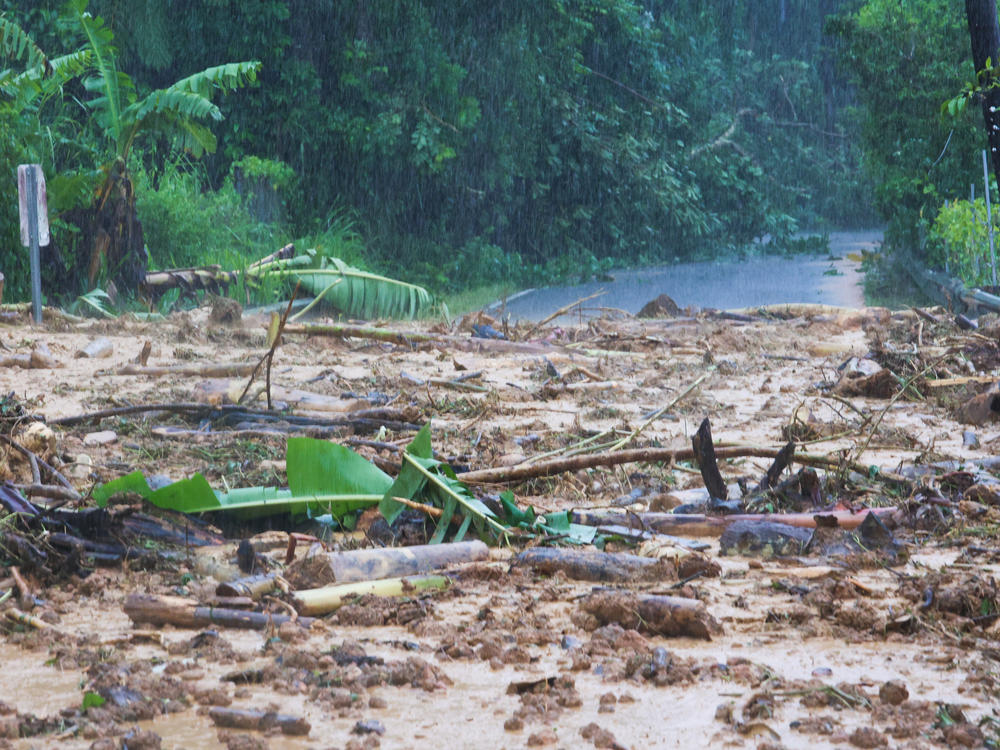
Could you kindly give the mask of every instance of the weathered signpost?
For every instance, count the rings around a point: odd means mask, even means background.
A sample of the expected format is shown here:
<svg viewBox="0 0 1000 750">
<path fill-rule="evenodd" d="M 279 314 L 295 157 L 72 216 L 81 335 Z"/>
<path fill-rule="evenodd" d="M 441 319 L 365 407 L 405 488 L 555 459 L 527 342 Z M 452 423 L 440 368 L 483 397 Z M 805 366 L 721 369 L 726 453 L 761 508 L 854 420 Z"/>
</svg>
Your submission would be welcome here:
<svg viewBox="0 0 1000 750">
<path fill-rule="evenodd" d="M 18 165 L 18 186 L 21 244 L 29 248 L 33 318 L 36 323 L 40 323 L 42 318 L 40 267 L 40 246 L 49 245 L 50 239 L 45 182 L 40 164 Z"/>
</svg>

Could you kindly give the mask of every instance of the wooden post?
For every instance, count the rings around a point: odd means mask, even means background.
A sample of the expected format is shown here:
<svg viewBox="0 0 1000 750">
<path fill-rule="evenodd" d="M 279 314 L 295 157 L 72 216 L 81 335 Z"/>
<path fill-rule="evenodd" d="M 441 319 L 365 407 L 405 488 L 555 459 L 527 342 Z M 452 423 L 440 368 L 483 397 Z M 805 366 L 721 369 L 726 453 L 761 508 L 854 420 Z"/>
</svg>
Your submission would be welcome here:
<svg viewBox="0 0 1000 750">
<path fill-rule="evenodd" d="M 42 319 L 40 268 L 40 246 L 48 245 L 50 241 L 44 176 L 38 164 L 18 165 L 19 208 L 22 245 L 29 247 L 33 318 L 36 323 L 40 323 Z"/>
<path fill-rule="evenodd" d="M 989 182 L 989 170 L 986 150 L 983 150 L 982 154 L 984 177 L 985 198 L 987 211 L 987 227 L 989 239 L 992 285 L 995 291 L 997 284 L 997 278 L 994 236 L 991 214 L 991 194 Z"/>
</svg>

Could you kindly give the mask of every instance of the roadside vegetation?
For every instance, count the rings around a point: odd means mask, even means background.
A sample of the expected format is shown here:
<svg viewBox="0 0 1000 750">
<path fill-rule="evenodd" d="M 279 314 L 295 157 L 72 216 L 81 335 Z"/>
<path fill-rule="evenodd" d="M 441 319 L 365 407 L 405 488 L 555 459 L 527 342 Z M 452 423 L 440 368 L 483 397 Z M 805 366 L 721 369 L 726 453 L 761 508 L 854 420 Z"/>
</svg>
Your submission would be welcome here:
<svg viewBox="0 0 1000 750">
<path fill-rule="evenodd" d="M 795 231 L 887 224 L 887 245 L 936 261 L 956 247 L 954 226 L 935 220 L 946 202 L 959 212 L 977 171 L 982 129 L 974 108 L 951 104 L 973 78 L 962 3 L 821 0 L 728 0 L 705 7 L 682 2 L 610 0 L 505 5 L 407 0 L 389 3 L 212 2 L 124 3 L 119 0 L 0 0 L 0 169 L 10 174 L 18 163 L 40 162 L 47 177 L 54 238 L 43 259 L 44 287 L 53 299 L 66 301 L 95 287 L 109 288 L 127 302 L 148 269 L 214 264 L 237 272 L 290 242 L 356 268 L 416 284 L 445 299 L 480 287 L 514 289 L 602 276 L 615 266 L 707 259 L 749 252 L 762 237 L 775 249 L 795 250 Z M 27 254 L 18 245 L 15 188 L 0 182 L 0 231 L 7 300 L 27 297 Z M 252 301 L 265 302 L 289 292 L 291 280 L 251 288 Z"/>
</svg>

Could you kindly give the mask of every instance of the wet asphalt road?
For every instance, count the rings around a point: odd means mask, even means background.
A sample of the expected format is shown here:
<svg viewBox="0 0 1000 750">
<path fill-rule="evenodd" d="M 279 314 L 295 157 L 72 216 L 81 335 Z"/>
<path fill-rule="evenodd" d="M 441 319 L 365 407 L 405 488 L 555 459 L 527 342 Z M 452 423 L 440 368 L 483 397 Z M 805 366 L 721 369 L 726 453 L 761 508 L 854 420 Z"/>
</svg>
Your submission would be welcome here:
<svg viewBox="0 0 1000 750">
<path fill-rule="evenodd" d="M 847 253 L 875 249 L 882 241 L 881 230 L 830 233 L 830 255 L 787 257 L 776 256 L 737 261 L 691 263 L 612 272 L 613 281 L 529 290 L 492 306 L 489 312 L 494 315 L 510 314 L 512 319 L 538 320 L 566 305 L 601 290 L 605 292 L 602 296 L 584 303 L 583 317 L 599 315 L 603 308 L 614 308 L 635 314 L 648 302 L 661 294 L 667 294 L 681 307 L 729 309 L 780 303 L 818 303 L 849 307 L 863 307 L 862 276 L 856 263 L 846 258 Z M 575 312 L 567 317 L 567 322 L 580 319 L 580 312 Z M 832 267 L 839 275 L 827 274 Z"/>
</svg>

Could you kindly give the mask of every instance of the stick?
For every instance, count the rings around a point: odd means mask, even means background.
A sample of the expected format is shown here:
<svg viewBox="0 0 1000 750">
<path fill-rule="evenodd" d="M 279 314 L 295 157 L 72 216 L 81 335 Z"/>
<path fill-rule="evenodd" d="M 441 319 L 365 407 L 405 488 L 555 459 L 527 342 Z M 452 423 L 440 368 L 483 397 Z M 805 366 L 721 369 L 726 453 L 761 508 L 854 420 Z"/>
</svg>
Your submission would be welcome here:
<svg viewBox="0 0 1000 750">
<path fill-rule="evenodd" d="M 634 430 L 627 436 L 612 446 L 610 450 L 619 450 L 633 440 L 657 419 L 669 409 L 674 406 L 691 392 L 704 380 L 708 377 L 709 373 L 707 372 L 700 376 L 683 391 L 668 403 L 656 411 L 639 427 Z"/>
<path fill-rule="evenodd" d="M 538 330 L 551 321 L 565 313 L 569 312 L 573 308 L 585 302 L 606 294 L 606 290 L 603 289 L 595 293 L 577 300 L 557 310 L 553 313 L 537 323 L 523 336 L 527 339 Z"/>
<path fill-rule="evenodd" d="M 76 501 L 82 499 L 82 495 L 74 489 L 55 485 L 47 485 L 38 483 L 34 483 L 29 485 L 13 485 L 18 489 L 26 496 L 47 497 L 48 498 L 67 501 Z"/>
<path fill-rule="evenodd" d="M 271 330 L 273 323 L 269 328 L 269 338 L 273 335 L 268 352 L 264 355 L 253 369 L 247 384 L 237 401 L 238 405 L 247 394 L 257 375 L 262 365 L 266 364 L 266 378 L 265 387 L 267 402 L 267 408 L 269 412 L 273 408 L 271 393 L 271 367 L 275 351 L 280 342 L 282 333 L 296 297 L 301 285 L 301 280 L 296 284 L 284 313 L 279 320 L 275 330 Z"/>
<path fill-rule="evenodd" d="M 521 352 L 539 354 L 558 352 L 563 347 L 526 342 L 516 342 L 504 340 L 454 336 L 414 331 L 410 332 L 356 325 L 330 323 L 326 324 L 290 324 L 285 327 L 285 333 L 315 336 L 328 336 L 340 338 L 360 338 L 386 342 L 411 348 L 418 343 L 430 343 L 466 351 L 489 350 L 501 352 Z"/>
</svg>

